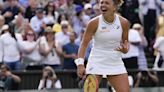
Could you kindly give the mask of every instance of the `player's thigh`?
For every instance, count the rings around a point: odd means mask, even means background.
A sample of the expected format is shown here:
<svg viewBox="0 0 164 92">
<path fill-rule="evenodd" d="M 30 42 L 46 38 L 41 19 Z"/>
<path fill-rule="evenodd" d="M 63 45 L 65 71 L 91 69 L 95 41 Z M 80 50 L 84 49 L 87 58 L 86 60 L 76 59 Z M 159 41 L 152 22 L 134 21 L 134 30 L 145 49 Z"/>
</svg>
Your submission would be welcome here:
<svg viewBox="0 0 164 92">
<path fill-rule="evenodd" d="M 98 80 L 98 83 L 99 85 L 102 79 L 102 75 L 95 75 L 97 80 Z"/>
<path fill-rule="evenodd" d="M 121 74 L 119 75 L 113 75 L 107 76 L 107 79 L 110 83 L 112 87 L 115 87 L 113 88 L 117 91 L 115 92 L 130 92 L 129 84 L 128 79 L 128 75 L 126 74 Z"/>
</svg>

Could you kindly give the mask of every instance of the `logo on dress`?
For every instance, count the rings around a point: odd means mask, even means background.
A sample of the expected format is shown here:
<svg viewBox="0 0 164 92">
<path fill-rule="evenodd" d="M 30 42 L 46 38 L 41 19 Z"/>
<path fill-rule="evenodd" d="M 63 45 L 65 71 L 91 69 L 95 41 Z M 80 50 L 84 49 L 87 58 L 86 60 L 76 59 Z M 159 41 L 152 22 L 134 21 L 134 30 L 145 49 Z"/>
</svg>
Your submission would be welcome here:
<svg viewBox="0 0 164 92">
<path fill-rule="evenodd" d="M 117 25 L 116 29 L 119 29 L 119 26 Z"/>
<path fill-rule="evenodd" d="M 106 29 L 105 25 L 104 27 L 103 25 L 102 30 Z"/>
<path fill-rule="evenodd" d="M 89 70 L 90 71 L 94 68 L 92 67 L 90 67 Z"/>
<path fill-rule="evenodd" d="M 102 26 L 101 28 L 101 32 L 109 32 L 109 28 L 108 30 L 106 26 Z"/>
<path fill-rule="evenodd" d="M 115 29 L 119 29 L 121 27 L 118 25 L 113 25 L 114 30 Z"/>
</svg>

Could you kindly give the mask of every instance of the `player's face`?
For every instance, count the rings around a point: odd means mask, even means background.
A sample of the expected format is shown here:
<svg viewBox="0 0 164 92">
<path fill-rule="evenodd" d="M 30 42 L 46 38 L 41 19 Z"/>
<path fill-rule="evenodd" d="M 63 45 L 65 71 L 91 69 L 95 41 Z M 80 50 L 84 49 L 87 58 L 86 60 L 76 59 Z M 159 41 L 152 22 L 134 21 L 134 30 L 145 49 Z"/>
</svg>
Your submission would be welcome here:
<svg viewBox="0 0 164 92">
<path fill-rule="evenodd" d="M 100 9 L 103 15 L 104 14 L 113 14 L 115 12 L 116 8 L 115 4 L 114 4 L 113 0 L 100 0 L 99 5 L 100 5 Z"/>
</svg>

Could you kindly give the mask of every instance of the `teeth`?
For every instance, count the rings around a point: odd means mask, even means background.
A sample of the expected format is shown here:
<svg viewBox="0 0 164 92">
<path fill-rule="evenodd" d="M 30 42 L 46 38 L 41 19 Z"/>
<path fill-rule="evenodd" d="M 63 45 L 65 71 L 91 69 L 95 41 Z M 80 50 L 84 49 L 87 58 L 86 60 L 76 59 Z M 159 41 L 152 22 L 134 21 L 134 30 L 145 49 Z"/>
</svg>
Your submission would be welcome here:
<svg viewBox="0 0 164 92">
<path fill-rule="evenodd" d="M 102 9 L 102 11 L 106 11 L 108 10 Z"/>
<path fill-rule="evenodd" d="M 101 8 L 101 10 L 106 11 L 108 9 L 104 8 Z"/>
</svg>

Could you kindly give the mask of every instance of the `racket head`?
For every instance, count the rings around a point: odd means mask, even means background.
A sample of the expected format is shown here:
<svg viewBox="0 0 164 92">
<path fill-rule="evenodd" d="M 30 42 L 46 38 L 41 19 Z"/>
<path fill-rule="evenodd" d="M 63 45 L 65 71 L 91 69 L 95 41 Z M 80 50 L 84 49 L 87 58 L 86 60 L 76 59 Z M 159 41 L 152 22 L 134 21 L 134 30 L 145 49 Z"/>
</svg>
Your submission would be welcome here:
<svg viewBox="0 0 164 92">
<path fill-rule="evenodd" d="M 98 85 L 98 81 L 95 75 L 90 74 L 86 76 L 83 88 L 84 90 L 84 92 L 98 92 L 98 87 L 99 87 Z"/>
</svg>

